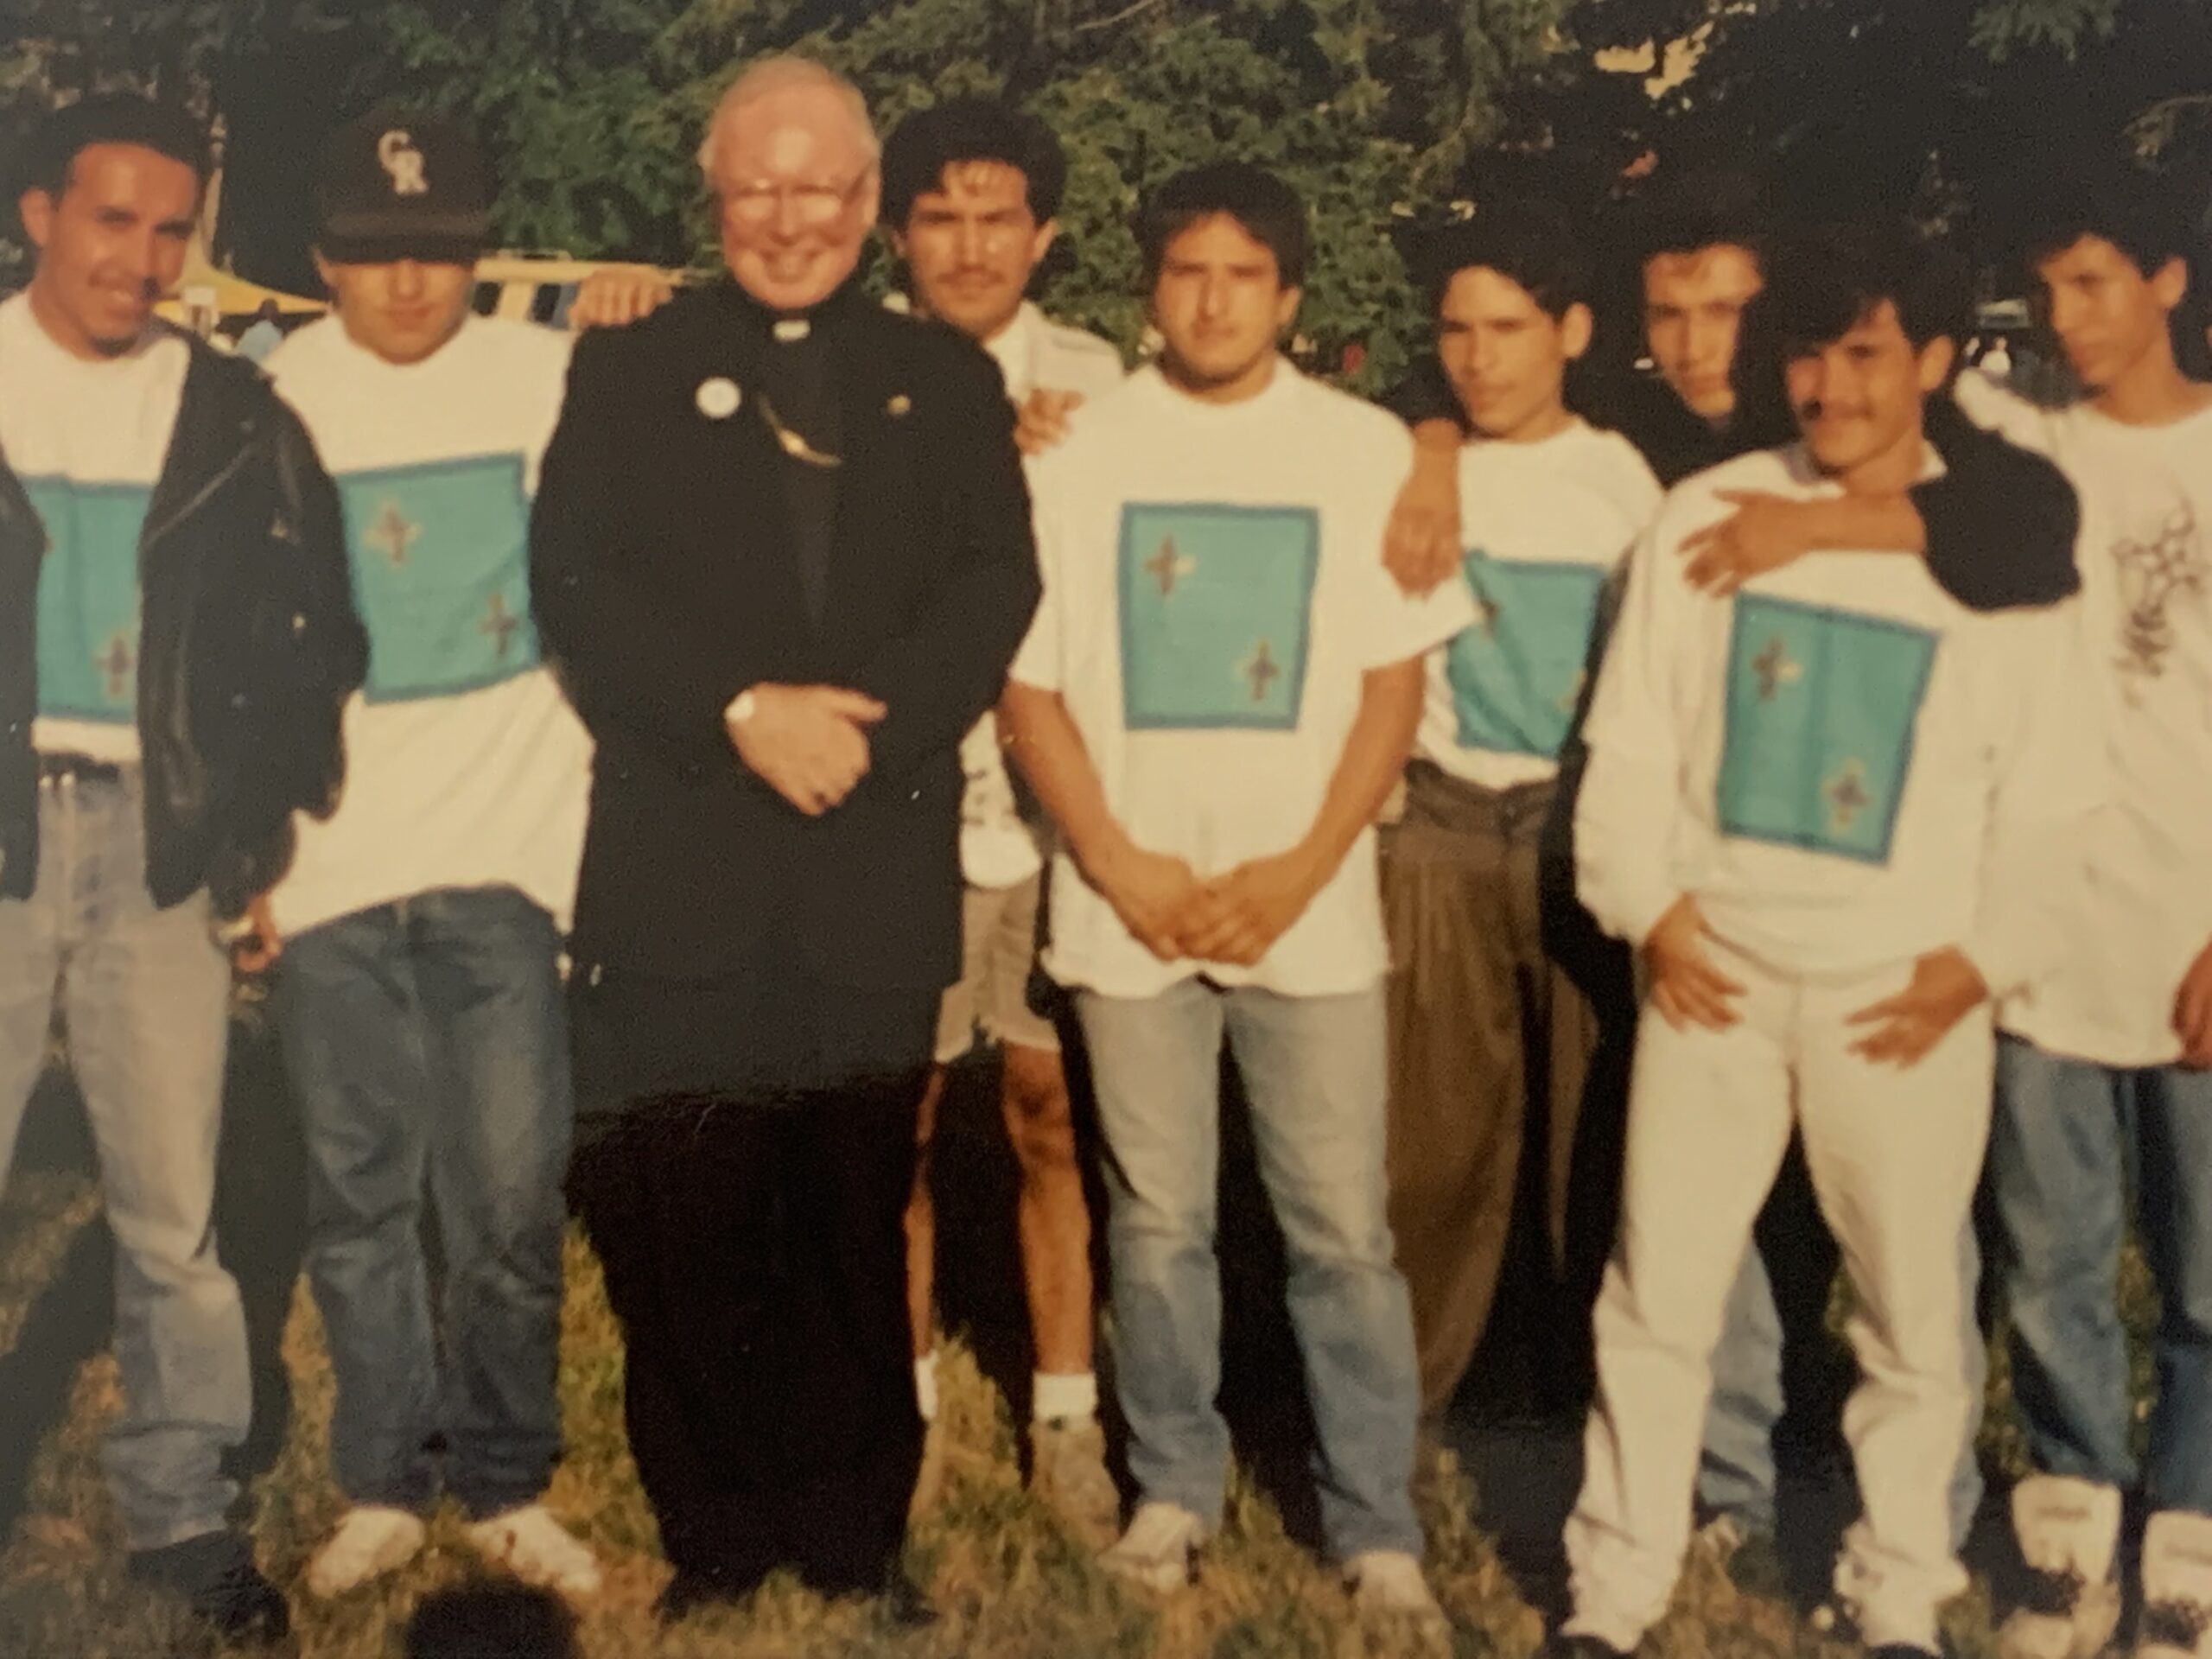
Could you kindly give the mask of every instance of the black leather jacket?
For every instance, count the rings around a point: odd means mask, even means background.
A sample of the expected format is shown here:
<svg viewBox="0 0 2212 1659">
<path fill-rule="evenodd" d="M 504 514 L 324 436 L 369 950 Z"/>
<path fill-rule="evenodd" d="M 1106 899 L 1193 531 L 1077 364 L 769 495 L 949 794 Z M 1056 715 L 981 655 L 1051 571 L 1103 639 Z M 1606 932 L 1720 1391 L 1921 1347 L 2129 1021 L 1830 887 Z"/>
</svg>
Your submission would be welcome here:
<svg viewBox="0 0 2212 1659">
<path fill-rule="evenodd" d="M 335 805 L 344 766 L 340 715 L 365 671 L 367 639 L 353 605 L 340 502 L 302 425 L 249 363 L 221 356 L 194 340 L 177 421 L 139 543 L 143 604 L 137 718 L 143 764 L 148 890 L 157 906 L 170 907 L 207 886 L 219 915 L 231 918 L 284 873 L 292 855 L 294 809 L 326 816 Z M 0 456 L 0 898 L 29 899 L 35 887 L 38 858 L 37 760 L 31 741 L 36 706 L 36 591 L 48 537 L 16 473 Z"/>
</svg>

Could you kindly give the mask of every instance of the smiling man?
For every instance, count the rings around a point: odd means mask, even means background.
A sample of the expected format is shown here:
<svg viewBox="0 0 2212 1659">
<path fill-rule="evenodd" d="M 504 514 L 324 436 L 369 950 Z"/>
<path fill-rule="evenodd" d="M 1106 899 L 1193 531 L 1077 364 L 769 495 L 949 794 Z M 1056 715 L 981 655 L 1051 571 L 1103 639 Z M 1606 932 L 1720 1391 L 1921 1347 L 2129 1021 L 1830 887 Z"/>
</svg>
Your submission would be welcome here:
<svg viewBox="0 0 2212 1659">
<path fill-rule="evenodd" d="M 363 639 L 347 594 L 336 500 L 304 432 L 256 372 L 155 321 L 152 308 L 179 277 L 208 167 L 204 135 L 184 113 L 123 95 L 88 98 L 50 117 L 34 137 L 20 214 L 37 257 L 29 289 L 0 305 L 0 1170 L 5 1170 L 59 1002 L 99 1155 L 104 1198 L 117 1245 L 116 1346 L 124 1402 L 103 1452 L 135 1573 L 176 1589 L 229 1640 L 282 1635 L 288 1611 L 226 1516 L 237 1493 L 221 1463 L 249 1427 L 249 1365 L 238 1290 L 218 1261 L 212 1217 L 232 969 L 216 929 L 259 902 L 291 857 L 293 809 L 330 810 L 342 767 L 337 711 L 363 672 Z"/>
<path fill-rule="evenodd" d="M 877 305 L 855 276 L 880 198 L 877 142 L 857 92 L 820 65 L 780 57 L 746 70 L 716 108 L 699 154 L 731 280 L 684 291 L 640 323 L 581 340 L 532 517 L 532 603 L 597 750 L 570 979 L 580 1119 L 570 1185 L 626 1332 L 630 1442 L 677 1576 L 665 1605 L 740 1596 L 785 1564 L 825 1593 L 898 1589 L 893 1575 L 922 1446 L 906 1310 L 901 1218 L 914 1177 L 916 1121 L 944 992 L 961 968 L 960 743 L 996 696 L 1039 591 L 1026 491 L 1001 375 L 969 340 Z"/>
<path fill-rule="evenodd" d="M 1836 1567 L 1835 1599 L 1882 1659 L 1927 1659 L 1937 1650 L 1936 1609 L 1963 1587 L 1945 1492 L 1967 1433 L 1966 1278 L 1954 1265 L 1986 1139 L 1994 1047 L 1991 1002 L 2029 982 L 2060 950 L 2060 908 L 2079 868 L 2099 771 L 2094 725 L 2066 671 L 2079 652 L 2067 607 L 1980 616 L 1947 594 L 1919 561 L 1819 554 L 1716 599 L 1687 580 L 1678 550 L 1744 489 L 1805 500 L 1892 496 L 1941 465 L 1923 434 L 1923 407 L 1948 380 L 1966 296 L 1940 255 L 1885 227 L 1811 235 L 1777 255 L 1760 308 L 1783 353 L 1784 389 L 1802 441 L 1700 474 L 1674 492 L 1639 550 L 1587 725 L 1592 757 L 1575 818 L 1580 892 L 1600 922 L 1643 951 L 1649 984 L 1632 1078 L 1619 1239 L 1594 1316 L 1599 1394 L 1586 1431 L 1585 1484 L 1566 1533 L 1574 1611 L 1554 1651 L 1592 1659 L 1630 1652 L 1664 1613 L 1688 1541 L 1700 1430 L 1730 1286 L 1794 1128 L 1823 1214 L 1842 1244 L 1857 1301 L 1847 1331 L 1863 1373 L 1846 1417 L 1864 1505 Z"/>
<path fill-rule="evenodd" d="M 1160 362 L 1077 418 L 1074 435 L 1036 466 L 1045 600 L 1001 704 L 1014 755 L 1063 832 L 1052 887 L 1051 972 L 1076 993 L 1105 1135 L 1115 1370 L 1140 1503 L 1123 1535 L 1101 1559 L 1110 1572 L 1159 1590 L 1182 1585 L 1222 1517 L 1230 1446 L 1217 1406 L 1221 1293 L 1213 1255 L 1220 1059 L 1224 1038 L 1245 1081 L 1262 1177 L 1286 1236 L 1289 1304 L 1317 1422 L 1325 1540 L 1363 1608 L 1442 1624 L 1418 1566 L 1422 1542 L 1409 1491 L 1418 1389 L 1405 1288 L 1392 1262 L 1384 1183 L 1385 946 L 1376 880 L 1373 818 L 1402 766 L 1420 715 L 1423 654 L 1471 620 L 1468 593 L 1457 581 L 1418 601 L 1396 591 L 1378 559 L 1389 489 L 1403 471 L 1408 441 L 1390 417 L 1299 375 L 1277 353 L 1298 308 L 1309 242 L 1304 205 L 1281 180 L 1249 164 L 1221 162 L 1176 175 L 1147 197 L 1138 219 L 1151 318 L 1165 342 Z"/>
</svg>

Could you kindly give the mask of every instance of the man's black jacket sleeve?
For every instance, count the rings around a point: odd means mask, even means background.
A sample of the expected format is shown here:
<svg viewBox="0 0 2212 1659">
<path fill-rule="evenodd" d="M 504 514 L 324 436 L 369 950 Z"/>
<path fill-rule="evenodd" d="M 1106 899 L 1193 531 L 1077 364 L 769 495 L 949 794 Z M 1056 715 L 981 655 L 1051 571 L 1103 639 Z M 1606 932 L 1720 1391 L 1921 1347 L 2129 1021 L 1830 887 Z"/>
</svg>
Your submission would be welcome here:
<svg viewBox="0 0 2212 1659">
<path fill-rule="evenodd" d="M 604 741 L 611 731 L 658 754 L 688 775 L 735 766 L 723 715 L 729 700 L 763 677 L 739 658 L 733 640 L 711 637 L 645 589 L 626 556 L 621 495 L 632 480 L 625 458 L 639 424 L 618 353 L 619 333 L 584 334 L 574 350 L 560 420 L 543 458 L 530 524 L 532 613 L 569 695 L 594 737 Z"/>
<path fill-rule="evenodd" d="M 1931 574 L 1958 601 L 1980 612 L 2052 603 L 2077 591 L 2075 545 L 2079 526 L 2079 505 L 2071 486 L 2051 462 L 1974 425 L 1946 395 L 1928 400 L 1927 432 L 1946 465 L 1944 476 L 1914 487 L 1910 496 L 1925 527 L 1925 559 Z"/>
<path fill-rule="evenodd" d="M 872 772 L 894 780 L 918 760 L 952 748 L 999 696 L 1011 661 L 1032 621 L 1040 594 L 1029 497 L 1014 434 L 1014 416 L 995 367 L 986 356 L 964 346 L 944 353 L 936 397 L 941 508 L 951 520 L 939 532 L 950 563 L 929 601 L 910 626 L 859 665 L 853 687 L 881 701 L 890 712 L 869 734 Z"/>
</svg>

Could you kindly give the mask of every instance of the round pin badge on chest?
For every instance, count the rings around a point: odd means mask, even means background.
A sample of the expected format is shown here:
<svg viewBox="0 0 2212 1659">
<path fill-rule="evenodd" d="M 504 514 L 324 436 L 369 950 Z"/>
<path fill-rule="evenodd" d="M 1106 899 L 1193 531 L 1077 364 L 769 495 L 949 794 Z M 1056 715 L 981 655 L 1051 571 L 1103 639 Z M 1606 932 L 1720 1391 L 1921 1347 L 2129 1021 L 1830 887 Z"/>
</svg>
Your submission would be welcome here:
<svg viewBox="0 0 2212 1659">
<path fill-rule="evenodd" d="M 736 384 L 726 377 L 715 376 L 702 381 L 696 390 L 695 403 L 701 414 L 709 420 L 719 421 L 728 418 L 740 409 L 741 402 L 741 393 Z"/>
</svg>

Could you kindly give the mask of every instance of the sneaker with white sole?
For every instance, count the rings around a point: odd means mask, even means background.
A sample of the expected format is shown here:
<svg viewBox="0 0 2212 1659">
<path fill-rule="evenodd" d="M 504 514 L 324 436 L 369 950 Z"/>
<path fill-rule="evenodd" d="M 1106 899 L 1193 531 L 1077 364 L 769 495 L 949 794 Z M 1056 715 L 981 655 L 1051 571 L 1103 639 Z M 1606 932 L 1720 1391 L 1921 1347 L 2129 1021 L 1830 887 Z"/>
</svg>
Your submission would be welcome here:
<svg viewBox="0 0 2212 1659">
<path fill-rule="evenodd" d="M 575 1600 L 595 1596 L 602 1585 L 600 1566 L 590 1550 L 570 1534 L 539 1503 L 530 1503 L 510 1510 L 467 1527 L 467 1539 L 487 1560 L 504 1567 L 524 1583 Z"/>
<path fill-rule="evenodd" d="M 2023 1593 L 1998 1630 L 1997 1659 L 2091 1659 L 2104 1650 L 2118 1625 L 2122 1604 L 2114 1571 L 2121 1522 L 2121 1496 L 2115 1487 L 2073 1477 L 2037 1474 L 2021 1479 L 2012 1494 L 2012 1519 L 2027 1577 Z"/>
<path fill-rule="evenodd" d="M 2135 1659 L 2206 1659 L 2212 1655 L 2212 1516 L 2164 1510 L 2151 1516 L 2144 1534 L 2141 1563 L 2142 1605 L 2134 1650 Z"/>
<path fill-rule="evenodd" d="M 309 1592 L 324 1599 L 343 1595 L 408 1563 L 423 1548 L 426 1530 L 422 1519 L 406 1510 L 383 1505 L 358 1505 L 348 1510 L 332 1535 L 315 1553 L 306 1573 Z"/>
<path fill-rule="evenodd" d="M 1427 1586 L 1419 1561 L 1407 1551 L 1370 1550 L 1354 1554 L 1344 1565 L 1344 1578 L 1356 1609 L 1363 1614 L 1379 1614 L 1408 1618 L 1425 1629 L 1442 1632 L 1448 1628 L 1448 1621 Z"/>
<path fill-rule="evenodd" d="M 1164 1592 L 1188 1586 L 1193 1577 L 1193 1556 L 1207 1537 L 1207 1526 L 1195 1513 L 1173 1503 L 1149 1501 L 1140 1504 L 1122 1537 L 1098 1556 L 1100 1567 L 1113 1575 L 1149 1589 Z"/>
</svg>

